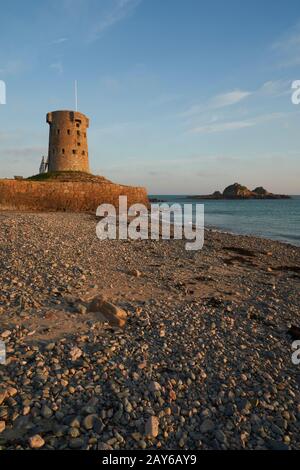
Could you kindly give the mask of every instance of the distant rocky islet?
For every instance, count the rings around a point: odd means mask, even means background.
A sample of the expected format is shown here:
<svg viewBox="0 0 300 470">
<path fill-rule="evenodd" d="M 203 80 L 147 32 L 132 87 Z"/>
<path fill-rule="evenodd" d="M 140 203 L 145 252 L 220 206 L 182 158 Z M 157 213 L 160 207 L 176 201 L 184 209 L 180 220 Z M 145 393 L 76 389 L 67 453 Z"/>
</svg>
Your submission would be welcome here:
<svg viewBox="0 0 300 470">
<path fill-rule="evenodd" d="M 215 200 L 222 199 L 290 199 L 291 197 L 287 195 L 276 194 L 269 192 L 263 187 L 257 187 L 253 190 L 248 189 L 247 187 L 242 185 L 238 183 L 234 183 L 224 189 L 223 193 L 219 191 L 215 191 L 212 195 L 200 195 L 190 196 L 191 198 L 200 199 L 211 199 Z"/>
</svg>

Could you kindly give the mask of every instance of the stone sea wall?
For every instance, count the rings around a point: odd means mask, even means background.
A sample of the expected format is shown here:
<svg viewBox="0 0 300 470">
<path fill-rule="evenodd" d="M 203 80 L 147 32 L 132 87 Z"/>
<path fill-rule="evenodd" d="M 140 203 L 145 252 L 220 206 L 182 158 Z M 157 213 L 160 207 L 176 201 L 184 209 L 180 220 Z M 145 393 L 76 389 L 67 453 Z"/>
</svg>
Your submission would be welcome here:
<svg viewBox="0 0 300 470">
<path fill-rule="evenodd" d="M 40 211 L 68 211 L 72 212 L 91 211 L 95 211 L 98 206 L 103 203 L 109 203 L 118 207 L 118 199 L 120 195 L 126 195 L 128 199 L 128 206 L 137 203 L 149 204 L 146 189 L 141 187 L 124 186 L 108 182 L 99 183 L 74 181 L 74 182 L 49 181 L 45 182 L 22 180 L 11 180 L 5 179 L 0 181 L 0 210 L 17 210 Z"/>
</svg>

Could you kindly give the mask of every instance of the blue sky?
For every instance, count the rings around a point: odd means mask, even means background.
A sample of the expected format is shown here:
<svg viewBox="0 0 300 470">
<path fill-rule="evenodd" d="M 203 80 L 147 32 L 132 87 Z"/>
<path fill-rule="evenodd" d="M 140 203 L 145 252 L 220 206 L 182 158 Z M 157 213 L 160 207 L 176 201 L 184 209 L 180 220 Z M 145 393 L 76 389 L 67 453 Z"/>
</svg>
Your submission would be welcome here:
<svg viewBox="0 0 300 470">
<path fill-rule="evenodd" d="M 47 153 L 48 129 L 45 119 L 47 111 L 74 108 L 74 80 L 78 79 L 79 109 L 90 117 L 89 144 L 91 169 L 94 173 L 104 175 L 115 182 L 146 186 L 150 193 L 207 193 L 238 181 L 252 187 L 263 185 L 272 191 L 300 194 L 300 107 L 291 103 L 291 82 L 300 78 L 300 4 L 298 0 L 213 0 L 209 2 L 196 0 L 33 0 L 23 2 L 11 0 L 0 5 L 0 79 L 5 81 L 7 88 L 7 105 L 0 105 L 0 178 L 21 175 L 28 176 L 37 172 L 41 156 Z"/>
</svg>

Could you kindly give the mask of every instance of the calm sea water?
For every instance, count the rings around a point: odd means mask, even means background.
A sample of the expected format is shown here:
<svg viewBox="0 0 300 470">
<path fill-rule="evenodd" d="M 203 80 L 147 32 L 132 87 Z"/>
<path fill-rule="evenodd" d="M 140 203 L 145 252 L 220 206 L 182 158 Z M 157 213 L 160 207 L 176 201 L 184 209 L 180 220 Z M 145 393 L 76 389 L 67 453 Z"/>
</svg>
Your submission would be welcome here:
<svg viewBox="0 0 300 470">
<path fill-rule="evenodd" d="M 243 234 L 254 235 L 276 240 L 287 242 L 295 245 L 300 246 L 300 196 L 293 196 L 292 199 L 272 200 L 193 200 L 184 196 L 168 195 L 154 195 L 149 197 L 160 199 L 169 203 L 180 203 L 181 205 L 185 203 L 203 203 L 205 212 L 205 226 L 239 234 Z M 191 211 L 190 216 L 192 223 L 194 218 Z"/>
</svg>

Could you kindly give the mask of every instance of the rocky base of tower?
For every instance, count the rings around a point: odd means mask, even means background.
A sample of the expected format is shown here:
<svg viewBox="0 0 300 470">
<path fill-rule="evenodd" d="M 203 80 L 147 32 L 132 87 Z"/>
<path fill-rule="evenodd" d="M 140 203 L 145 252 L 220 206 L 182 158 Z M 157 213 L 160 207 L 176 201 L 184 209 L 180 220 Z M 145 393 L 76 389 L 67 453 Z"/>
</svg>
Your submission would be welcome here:
<svg viewBox="0 0 300 470">
<path fill-rule="evenodd" d="M 117 209 L 119 202 L 119 196 L 123 195 L 127 197 L 129 206 L 135 203 L 142 203 L 147 205 L 149 203 L 146 189 L 142 187 L 135 187 L 115 184 L 102 177 L 79 172 L 60 172 L 58 173 L 47 173 L 35 176 L 28 179 L 15 180 L 5 179 L 0 180 L 0 210 L 47 211 L 94 212 L 100 204 L 105 203 L 113 204 Z"/>
</svg>

